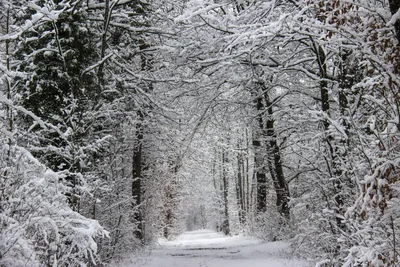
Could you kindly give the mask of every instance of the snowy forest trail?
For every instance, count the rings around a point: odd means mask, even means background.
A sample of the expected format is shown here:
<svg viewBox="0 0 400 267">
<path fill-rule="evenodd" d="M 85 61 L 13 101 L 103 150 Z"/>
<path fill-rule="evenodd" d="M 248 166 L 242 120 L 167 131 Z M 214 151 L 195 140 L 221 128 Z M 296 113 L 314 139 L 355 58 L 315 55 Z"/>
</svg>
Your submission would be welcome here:
<svg viewBox="0 0 400 267">
<path fill-rule="evenodd" d="M 311 265 L 305 261 L 298 260 L 291 257 L 291 251 L 287 242 L 276 242 L 262 243 L 262 241 L 250 237 L 236 236 L 231 237 L 209 230 L 199 230 L 184 233 L 172 241 L 160 241 L 157 248 L 153 250 L 150 258 L 140 264 L 128 265 L 130 267 L 144 266 L 145 267 L 219 267 L 223 266 L 236 267 L 252 266 L 253 267 L 307 267 Z"/>
</svg>

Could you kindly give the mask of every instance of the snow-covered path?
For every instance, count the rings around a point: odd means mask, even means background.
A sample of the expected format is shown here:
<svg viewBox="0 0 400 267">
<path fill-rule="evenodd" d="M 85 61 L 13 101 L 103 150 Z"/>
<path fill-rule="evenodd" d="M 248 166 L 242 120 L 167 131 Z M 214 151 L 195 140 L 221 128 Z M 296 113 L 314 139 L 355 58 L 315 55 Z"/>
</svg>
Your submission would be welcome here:
<svg viewBox="0 0 400 267">
<path fill-rule="evenodd" d="M 258 240 L 241 236 L 231 237 L 227 237 L 220 233 L 217 233 L 210 230 L 198 230 L 200 231 L 186 232 L 173 241 L 160 241 L 158 246 L 152 252 L 150 256 L 143 262 L 129 265 L 129 267 L 143 266 L 148 267 L 248 267 L 307 267 L 312 266 L 308 263 L 300 260 L 290 259 L 290 250 L 287 243 L 281 242 L 262 243 Z"/>
</svg>

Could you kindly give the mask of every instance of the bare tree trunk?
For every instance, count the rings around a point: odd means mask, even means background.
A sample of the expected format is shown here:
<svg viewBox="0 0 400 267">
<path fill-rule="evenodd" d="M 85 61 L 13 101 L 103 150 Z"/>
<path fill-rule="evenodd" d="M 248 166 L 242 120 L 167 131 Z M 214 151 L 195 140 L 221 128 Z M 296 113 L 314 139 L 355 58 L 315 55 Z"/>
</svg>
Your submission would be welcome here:
<svg viewBox="0 0 400 267">
<path fill-rule="evenodd" d="M 334 196 L 336 207 L 336 223 L 339 228 L 345 228 L 341 218 L 342 217 L 344 202 L 342 191 L 342 183 L 340 179 L 342 175 L 342 169 L 340 165 L 340 159 L 337 154 L 337 147 L 334 143 L 334 138 L 329 132 L 329 127 L 330 123 L 326 118 L 322 121 L 325 133 L 325 141 L 327 145 L 329 154 L 331 159 L 331 166 L 328 167 L 330 171 L 330 175 L 333 179 L 334 191 Z M 319 68 L 319 72 L 321 80 L 320 82 L 321 106 L 322 111 L 328 116 L 330 115 L 329 95 L 327 77 L 327 67 L 326 56 L 325 52 L 321 46 L 312 41 L 314 51 L 316 55 Z M 339 94 L 339 102 L 344 103 L 345 97 L 342 91 Z"/>
<path fill-rule="evenodd" d="M 244 224 L 244 201 L 243 182 L 244 178 L 243 167 L 243 159 L 241 154 L 240 152 L 237 156 L 237 177 L 236 188 L 237 202 L 239 210 L 239 220 L 240 224 Z"/>
<path fill-rule="evenodd" d="M 257 116 L 259 127 L 259 131 L 255 135 L 253 139 L 253 144 L 255 152 L 255 168 L 257 187 L 257 206 L 256 204 L 257 213 L 261 213 L 266 211 L 266 197 L 267 193 L 266 186 L 267 181 L 265 172 L 266 172 L 264 164 L 264 154 L 262 151 L 262 143 L 260 139 L 263 139 L 264 135 L 263 134 L 265 131 L 265 127 L 263 117 L 264 109 L 264 105 L 262 96 L 257 98 L 256 108 L 258 113 Z"/>
<path fill-rule="evenodd" d="M 264 96 L 267 107 L 266 132 L 266 136 L 268 164 L 276 193 L 277 199 L 276 205 L 280 214 L 288 220 L 290 219 L 289 196 L 290 198 L 289 188 L 283 172 L 282 162 L 280 148 L 277 142 L 277 138 L 274 126 L 273 109 L 273 104 L 270 100 L 266 89 L 264 92 Z"/>
<path fill-rule="evenodd" d="M 224 212 L 224 220 L 222 226 L 222 230 L 225 235 L 229 235 L 230 233 L 229 213 L 228 204 L 228 196 L 229 184 L 228 177 L 226 169 L 226 163 L 228 162 L 227 157 L 225 154 L 225 150 L 223 148 L 222 150 L 222 163 L 223 167 L 222 171 L 223 189 Z"/>
<path fill-rule="evenodd" d="M 248 215 L 250 211 L 251 195 L 250 184 L 249 177 L 250 179 L 249 170 L 249 140 L 248 131 L 246 128 L 246 163 L 245 167 L 246 185 L 246 192 L 245 190 L 246 196 L 245 200 L 246 202 L 246 212 Z"/>
<path fill-rule="evenodd" d="M 398 0 L 389 0 L 391 14 L 393 15 L 398 12 L 398 11 L 400 8 L 400 1 Z M 395 30 L 396 32 L 396 36 L 398 40 L 399 44 L 397 45 L 400 45 L 400 19 L 397 19 L 397 20 L 394 25 Z"/>
<path fill-rule="evenodd" d="M 134 150 L 133 157 L 133 170 L 132 195 L 135 200 L 136 198 L 136 205 L 139 206 L 137 211 L 135 214 L 135 220 L 138 224 L 138 228 L 135 232 L 135 235 L 141 242 L 143 245 L 145 242 L 145 236 L 144 234 L 145 226 L 143 218 L 144 216 L 144 209 L 142 203 L 143 202 L 142 195 L 144 190 L 142 185 L 143 179 L 143 172 L 144 168 L 143 159 L 143 144 L 144 134 L 143 136 L 144 128 L 145 114 L 141 109 L 137 113 L 139 122 L 136 125 L 136 136 L 137 144 Z M 151 60 L 146 57 L 143 50 L 144 50 L 150 47 L 150 44 L 146 43 L 142 38 L 139 42 L 139 48 L 141 52 L 141 71 L 150 71 L 152 67 Z M 143 91 L 149 92 L 153 90 L 151 82 L 150 84 L 145 84 L 145 90 Z M 142 107 L 142 109 L 148 108 L 150 111 L 151 107 L 147 106 Z"/>
<path fill-rule="evenodd" d="M 164 237 L 168 239 L 171 237 L 172 231 L 171 231 L 175 226 L 175 222 L 177 218 L 177 204 L 179 200 L 179 189 L 178 172 L 180 167 L 178 163 L 177 165 L 178 160 L 174 161 L 172 159 L 169 163 L 170 167 L 170 173 L 172 177 L 170 182 L 165 189 L 165 201 L 164 205 L 166 210 L 165 216 L 164 233 Z"/>
<path fill-rule="evenodd" d="M 101 43 L 100 60 L 102 61 L 99 65 L 97 75 L 100 81 L 100 85 L 104 86 L 104 66 L 105 62 L 102 60 L 105 58 L 105 54 L 107 45 L 107 36 L 110 19 L 111 15 L 110 6 L 110 0 L 105 0 L 104 3 L 105 7 L 104 14 L 103 33 L 102 34 Z"/>
<path fill-rule="evenodd" d="M 141 122 L 137 124 L 136 135 L 136 144 L 133 152 L 132 165 L 132 196 L 135 201 L 135 205 L 139 206 L 135 214 L 134 219 L 138 224 L 138 226 L 134 233 L 137 238 L 143 243 L 144 242 L 143 229 L 143 220 L 142 209 L 140 206 L 142 203 L 142 154 L 143 132 L 142 126 L 143 118 L 143 114 L 140 112 L 138 112 L 139 118 Z"/>
<path fill-rule="evenodd" d="M 258 119 L 261 135 L 265 140 L 265 153 L 258 152 L 259 156 L 255 158 L 257 169 L 261 163 L 262 165 L 262 172 L 257 171 L 256 180 L 257 178 L 257 212 L 264 212 L 266 209 L 266 202 L 267 189 L 266 184 L 267 180 L 265 172 L 265 164 L 263 160 L 260 162 L 256 162 L 261 159 L 259 157 L 266 155 L 267 159 L 267 165 L 273 182 L 274 188 L 277 198 L 276 206 L 281 215 L 290 220 L 289 195 L 289 188 L 284 175 L 281 156 L 280 148 L 277 142 L 277 138 L 274 126 L 273 109 L 273 103 L 270 101 L 267 89 L 264 84 L 259 84 L 260 89 L 259 96 L 257 100 Z M 257 154 L 257 148 L 260 148 L 263 144 L 257 140 L 253 142 Z M 267 111 L 266 115 L 263 114 Z"/>
<path fill-rule="evenodd" d="M 12 109 L 7 105 L 5 105 L 6 112 L 7 128 L 8 131 L 11 132 L 13 131 L 13 116 Z M 6 65 L 7 71 L 10 71 L 10 40 L 6 39 L 5 43 L 6 55 Z M 12 96 L 10 80 L 6 77 L 5 80 L 6 92 L 6 96 L 8 100 L 11 100 Z M 10 6 L 8 6 L 6 16 L 6 34 L 9 34 L 10 28 Z M 12 143 L 12 142 L 11 138 L 8 138 L 8 143 L 9 147 L 7 153 L 8 157 L 10 157 L 10 151 Z"/>
</svg>

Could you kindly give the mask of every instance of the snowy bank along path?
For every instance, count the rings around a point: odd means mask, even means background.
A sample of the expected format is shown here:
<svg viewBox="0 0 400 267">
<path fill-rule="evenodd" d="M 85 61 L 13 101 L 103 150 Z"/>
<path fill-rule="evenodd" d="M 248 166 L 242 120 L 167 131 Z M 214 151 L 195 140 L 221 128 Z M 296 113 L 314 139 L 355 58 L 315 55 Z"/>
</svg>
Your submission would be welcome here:
<svg viewBox="0 0 400 267">
<path fill-rule="evenodd" d="M 129 267 L 221 267 L 308 267 L 313 265 L 305 261 L 291 258 L 291 251 L 288 243 L 282 242 L 277 242 L 263 243 L 259 240 L 241 236 L 230 237 L 210 230 L 199 230 L 182 234 L 173 241 L 160 240 L 158 244 L 149 256 L 125 265 Z"/>
</svg>

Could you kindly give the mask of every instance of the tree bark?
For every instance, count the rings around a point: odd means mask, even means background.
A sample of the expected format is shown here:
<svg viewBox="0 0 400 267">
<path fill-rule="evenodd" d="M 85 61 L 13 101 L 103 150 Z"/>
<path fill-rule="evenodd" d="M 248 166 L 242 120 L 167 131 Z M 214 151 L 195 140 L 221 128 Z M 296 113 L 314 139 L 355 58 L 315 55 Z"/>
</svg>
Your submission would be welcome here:
<svg viewBox="0 0 400 267">
<path fill-rule="evenodd" d="M 249 140 L 248 131 L 246 128 L 246 157 L 245 172 L 246 186 L 245 195 L 246 193 L 245 202 L 246 211 L 247 215 L 250 211 L 251 197 L 251 196 L 249 170 Z"/>
<path fill-rule="evenodd" d="M 224 220 L 222 226 L 222 230 L 225 235 L 229 235 L 230 233 L 229 213 L 228 201 L 228 197 L 229 183 L 227 174 L 226 169 L 227 157 L 225 154 L 224 148 L 222 151 L 222 163 L 223 167 L 222 171 L 223 187 L 223 191 L 224 211 Z"/>
<path fill-rule="evenodd" d="M 132 196 L 135 201 L 136 208 L 137 206 L 137 211 L 135 212 L 134 219 L 138 224 L 137 228 L 134 232 L 135 236 L 143 243 L 144 242 L 143 229 L 143 220 L 142 209 L 140 206 L 142 202 L 142 151 L 143 135 L 142 122 L 144 118 L 142 113 L 138 112 L 140 123 L 137 124 L 136 135 L 136 145 L 133 152 L 132 167 Z"/>
<path fill-rule="evenodd" d="M 277 138 L 274 126 L 273 110 L 272 103 L 269 98 L 267 91 L 264 91 L 264 96 L 267 107 L 266 132 L 267 141 L 267 146 L 268 163 L 270 171 L 271 177 L 272 177 L 277 198 L 276 205 L 280 214 L 288 220 L 290 219 L 290 213 L 289 200 L 290 194 L 288 185 L 284 175 L 281 155 L 280 148 L 277 141 Z"/>
<path fill-rule="evenodd" d="M 237 179 L 236 188 L 237 202 L 239 209 L 238 213 L 239 217 L 239 221 L 241 225 L 244 223 L 244 195 L 243 188 L 244 172 L 243 174 L 244 166 L 243 159 L 241 154 L 239 153 L 237 156 Z"/>
<path fill-rule="evenodd" d="M 391 14 L 393 15 L 398 12 L 398 11 L 400 8 L 400 1 L 398 0 L 389 0 Z M 398 41 L 398 45 L 400 45 L 400 19 L 397 19 L 397 20 L 394 25 L 395 30 L 397 39 Z"/>
<path fill-rule="evenodd" d="M 257 113 L 257 118 L 259 126 L 258 132 L 255 133 L 253 139 L 253 145 L 255 152 L 255 173 L 257 185 L 257 200 L 256 209 L 258 213 L 262 213 L 266 211 L 266 203 L 267 189 L 266 185 L 267 183 L 266 172 L 264 164 L 264 153 L 262 153 L 262 144 L 261 140 L 264 136 L 265 131 L 265 127 L 263 118 L 264 108 L 263 97 L 259 96 L 256 101 L 257 101 L 256 106 L 258 114 Z"/>
<path fill-rule="evenodd" d="M 281 156 L 280 148 L 278 144 L 274 125 L 272 101 L 271 103 L 267 90 L 264 84 L 259 84 L 260 90 L 260 95 L 257 99 L 258 122 L 261 134 L 264 139 L 265 149 L 267 160 L 266 164 L 272 179 L 277 199 L 276 204 L 278 210 L 280 214 L 289 220 L 290 219 L 289 196 L 290 198 L 289 188 L 284 175 Z M 266 167 L 263 160 L 260 162 L 260 156 L 265 154 L 258 152 L 259 156 L 255 158 L 256 162 L 257 172 L 256 176 L 257 182 L 257 212 L 266 212 L 267 180 L 265 172 Z M 257 154 L 257 148 L 262 147 L 262 143 L 258 140 L 254 140 L 253 144 L 256 150 L 256 156 Z M 258 171 L 260 164 L 262 165 L 262 172 Z"/>
<path fill-rule="evenodd" d="M 5 105 L 6 117 L 6 121 L 7 121 L 6 125 L 7 129 L 9 132 L 13 132 L 13 120 L 14 122 L 12 109 L 7 105 Z M 10 53 L 10 40 L 6 39 L 5 44 L 6 67 L 7 71 L 10 71 Z M 7 78 L 3 80 L 5 80 L 6 92 L 6 98 L 11 101 L 12 95 L 10 80 Z M 10 20 L 11 22 L 10 6 L 7 7 L 6 18 L 6 34 L 10 34 Z M 8 141 L 7 160 L 9 160 L 11 155 L 12 138 L 8 137 Z M 6 170 L 5 173 L 5 177 L 7 173 L 7 171 Z"/>
<path fill-rule="evenodd" d="M 334 197 L 336 209 L 336 225 L 340 228 L 344 229 L 344 224 L 342 220 L 344 202 L 343 193 L 343 187 L 341 179 L 343 172 L 340 161 L 342 161 L 338 155 L 338 148 L 333 137 L 329 131 L 330 122 L 326 119 L 322 120 L 325 136 L 325 140 L 331 160 L 331 166 L 327 167 L 333 171 L 330 171 L 330 175 L 333 179 L 334 193 Z M 329 94 L 328 90 L 327 73 L 327 65 L 325 52 L 321 46 L 312 41 L 314 50 L 317 57 L 319 69 L 319 74 L 321 79 L 319 83 L 320 87 L 321 101 L 321 108 L 326 116 L 330 116 Z M 339 108 L 341 113 L 343 113 L 347 106 L 347 99 L 344 91 L 342 87 L 345 86 L 346 80 L 347 79 L 346 74 L 342 72 L 340 76 L 339 93 Z"/>
<path fill-rule="evenodd" d="M 170 164 L 170 169 L 171 179 L 172 179 L 165 189 L 165 201 L 164 205 L 166 212 L 165 212 L 164 235 L 165 238 L 168 239 L 171 237 L 172 231 L 170 230 L 174 229 L 176 220 L 178 218 L 177 213 L 177 204 L 179 201 L 179 182 L 177 177 L 180 166 L 175 162 L 179 162 L 177 160 L 175 161 L 171 160 L 169 164 Z"/>
</svg>

